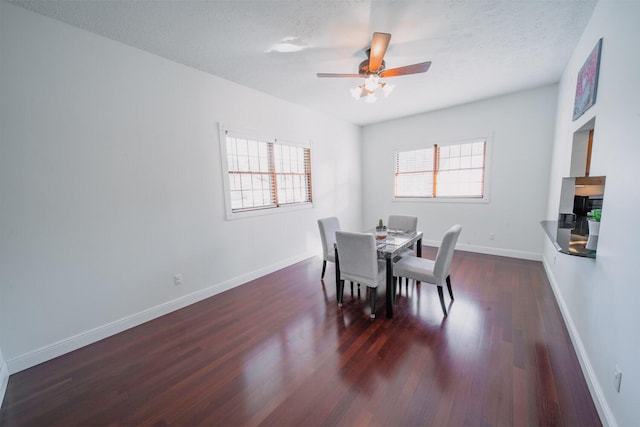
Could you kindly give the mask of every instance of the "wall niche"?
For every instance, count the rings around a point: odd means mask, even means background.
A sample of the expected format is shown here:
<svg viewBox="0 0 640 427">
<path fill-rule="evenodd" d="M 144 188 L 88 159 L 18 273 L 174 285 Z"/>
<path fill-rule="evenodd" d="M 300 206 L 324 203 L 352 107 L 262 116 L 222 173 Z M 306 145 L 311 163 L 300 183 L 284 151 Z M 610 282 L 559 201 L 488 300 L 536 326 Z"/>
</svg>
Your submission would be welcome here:
<svg viewBox="0 0 640 427">
<path fill-rule="evenodd" d="M 570 176 L 577 177 L 590 176 L 591 157 L 593 144 L 593 140 L 595 125 L 595 117 L 594 117 L 583 125 L 581 128 L 574 132 L 573 137 L 570 171 Z"/>
<path fill-rule="evenodd" d="M 573 137 L 570 170 L 570 176 L 563 178 L 562 182 L 557 221 L 542 221 L 541 224 L 559 252 L 593 258 L 595 257 L 599 235 L 599 222 L 603 204 L 606 176 L 591 176 L 591 158 L 594 141 L 595 117 L 574 132 Z"/>
</svg>

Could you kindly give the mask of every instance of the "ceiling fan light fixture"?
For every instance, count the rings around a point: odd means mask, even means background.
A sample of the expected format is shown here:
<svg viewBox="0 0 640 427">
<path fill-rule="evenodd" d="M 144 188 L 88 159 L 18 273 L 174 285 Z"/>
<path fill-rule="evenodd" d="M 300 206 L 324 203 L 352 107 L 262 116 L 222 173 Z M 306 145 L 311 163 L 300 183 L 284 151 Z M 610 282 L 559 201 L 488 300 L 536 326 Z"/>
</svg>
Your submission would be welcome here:
<svg viewBox="0 0 640 427">
<path fill-rule="evenodd" d="M 353 98 L 354 98 L 357 100 L 359 100 L 362 95 L 362 86 L 360 85 L 356 87 L 355 87 L 350 90 L 350 92 Z"/>
<path fill-rule="evenodd" d="M 365 98 L 365 102 L 370 104 L 376 102 L 377 100 L 377 98 L 374 91 L 370 91 Z"/>
<path fill-rule="evenodd" d="M 380 89 L 383 93 L 385 97 L 388 97 L 395 87 L 395 85 L 379 81 L 379 76 L 373 74 L 368 76 L 367 76 L 362 84 L 350 89 L 351 96 L 355 99 L 365 98 L 365 103 L 373 103 L 377 101 L 376 90 Z"/>
<path fill-rule="evenodd" d="M 365 88 L 370 92 L 375 90 L 378 86 L 378 81 L 379 79 L 377 75 L 373 74 L 370 74 L 365 80 Z"/>
<path fill-rule="evenodd" d="M 387 97 L 388 97 L 391 92 L 395 89 L 395 85 L 387 83 L 381 83 L 381 88 L 386 98 Z"/>
</svg>

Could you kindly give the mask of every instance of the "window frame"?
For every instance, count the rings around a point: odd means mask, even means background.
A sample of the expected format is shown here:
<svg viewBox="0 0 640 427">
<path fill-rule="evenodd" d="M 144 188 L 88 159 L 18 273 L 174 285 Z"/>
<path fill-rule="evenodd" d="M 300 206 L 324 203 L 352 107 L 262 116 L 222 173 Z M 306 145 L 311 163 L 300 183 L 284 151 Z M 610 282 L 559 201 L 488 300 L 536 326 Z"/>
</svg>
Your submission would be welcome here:
<svg viewBox="0 0 640 427">
<path fill-rule="evenodd" d="M 255 131 L 239 131 L 228 128 L 219 123 L 219 141 L 221 168 L 223 177 L 223 189 L 225 201 L 225 218 L 229 220 L 266 215 L 288 212 L 296 210 L 313 208 L 313 175 L 311 142 L 302 142 L 265 136 Z M 227 135 L 234 137 L 272 144 L 268 147 L 269 155 L 269 162 L 274 161 L 273 150 L 273 144 L 279 144 L 308 150 L 308 160 L 304 175 L 308 176 L 309 184 L 306 188 L 310 201 L 287 203 L 282 203 L 242 209 L 234 209 L 231 198 L 231 190 L 227 146 Z M 270 163 L 268 169 L 271 183 L 278 180 L 278 175 L 286 172 L 277 172 L 275 163 Z M 277 186 L 269 189 L 277 200 L 278 194 Z"/>
<path fill-rule="evenodd" d="M 488 136 L 470 137 L 447 140 L 441 140 L 430 142 L 425 142 L 418 144 L 394 149 L 392 158 L 393 166 L 393 190 L 392 201 L 401 203 L 405 202 L 416 203 L 414 202 L 431 203 L 489 203 L 490 199 L 491 177 L 491 165 L 492 137 L 490 133 Z M 479 142 L 484 140 L 485 144 L 484 173 L 484 191 L 482 197 L 453 196 L 419 197 L 396 197 L 396 163 L 398 153 L 411 151 L 429 149 L 435 146 L 441 147 Z"/>
</svg>

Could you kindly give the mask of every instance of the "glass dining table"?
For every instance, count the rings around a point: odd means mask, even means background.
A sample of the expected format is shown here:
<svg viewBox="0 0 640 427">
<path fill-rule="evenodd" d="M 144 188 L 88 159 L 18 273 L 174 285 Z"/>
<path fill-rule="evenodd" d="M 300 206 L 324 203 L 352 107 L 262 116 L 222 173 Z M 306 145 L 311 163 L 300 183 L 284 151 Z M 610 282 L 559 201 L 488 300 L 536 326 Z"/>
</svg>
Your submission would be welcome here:
<svg viewBox="0 0 640 427">
<path fill-rule="evenodd" d="M 376 248 L 379 257 L 384 257 L 386 264 L 386 318 L 393 318 L 393 292 L 393 260 L 403 250 L 410 247 L 415 244 L 416 248 L 416 256 L 422 257 L 422 243 L 423 231 L 414 231 L 394 230 L 388 229 L 387 235 L 384 239 L 376 238 Z M 338 295 L 340 279 L 339 258 L 336 246 L 335 248 L 336 268 L 336 296 Z M 369 230 L 364 232 L 374 235 L 376 234 L 374 230 Z"/>
</svg>

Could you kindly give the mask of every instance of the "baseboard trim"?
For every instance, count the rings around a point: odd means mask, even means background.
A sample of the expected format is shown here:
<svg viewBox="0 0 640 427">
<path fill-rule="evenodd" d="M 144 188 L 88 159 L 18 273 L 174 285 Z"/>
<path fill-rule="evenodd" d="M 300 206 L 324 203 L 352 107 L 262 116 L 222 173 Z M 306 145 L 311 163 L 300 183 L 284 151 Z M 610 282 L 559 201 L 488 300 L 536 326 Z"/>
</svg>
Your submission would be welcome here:
<svg viewBox="0 0 640 427">
<path fill-rule="evenodd" d="M 564 299 L 547 260 L 543 258 L 542 262 L 548 279 L 566 325 L 575 351 L 577 355 L 581 368 L 602 423 L 606 427 L 617 427 L 617 423 L 603 393 L 602 388 L 596 376 L 588 355 L 573 321 Z"/>
<path fill-rule="evenodd" d="M 0 408 L 2 405 L 3 401 L 6 391 L 8 383 L 9 375 L 8 367 L 6 362 L 3 361 L 0 365 Z"/>
<path fill-rule="evenodd" d="M 304 260 L 317 255 L 316 253 L 304 253 L 225 281 L 142 311 L 43 347 L 8 360 L 3 365 L 3 376 L 7 370 L 7 375 L 16 373 L 52 359 L 121 332 L 210 297 L 246 283 L 253 280 Z M 4 376 L 2 377 L 3 383 L 6 387 Z"/>
<path fill-rule="evenodd" d="M 542 261 L 542 254 L 538 253 L 521 251 L 499 248 L 471 245 L 458 243 L 456 246 L 456 250 L 492 255 L 521 259 L 536 261 Z M 426 246 L 438 247 L 441 243 L 440 241 L 430 240 L 423 240 L 423 245 Z"/>
</svg>

